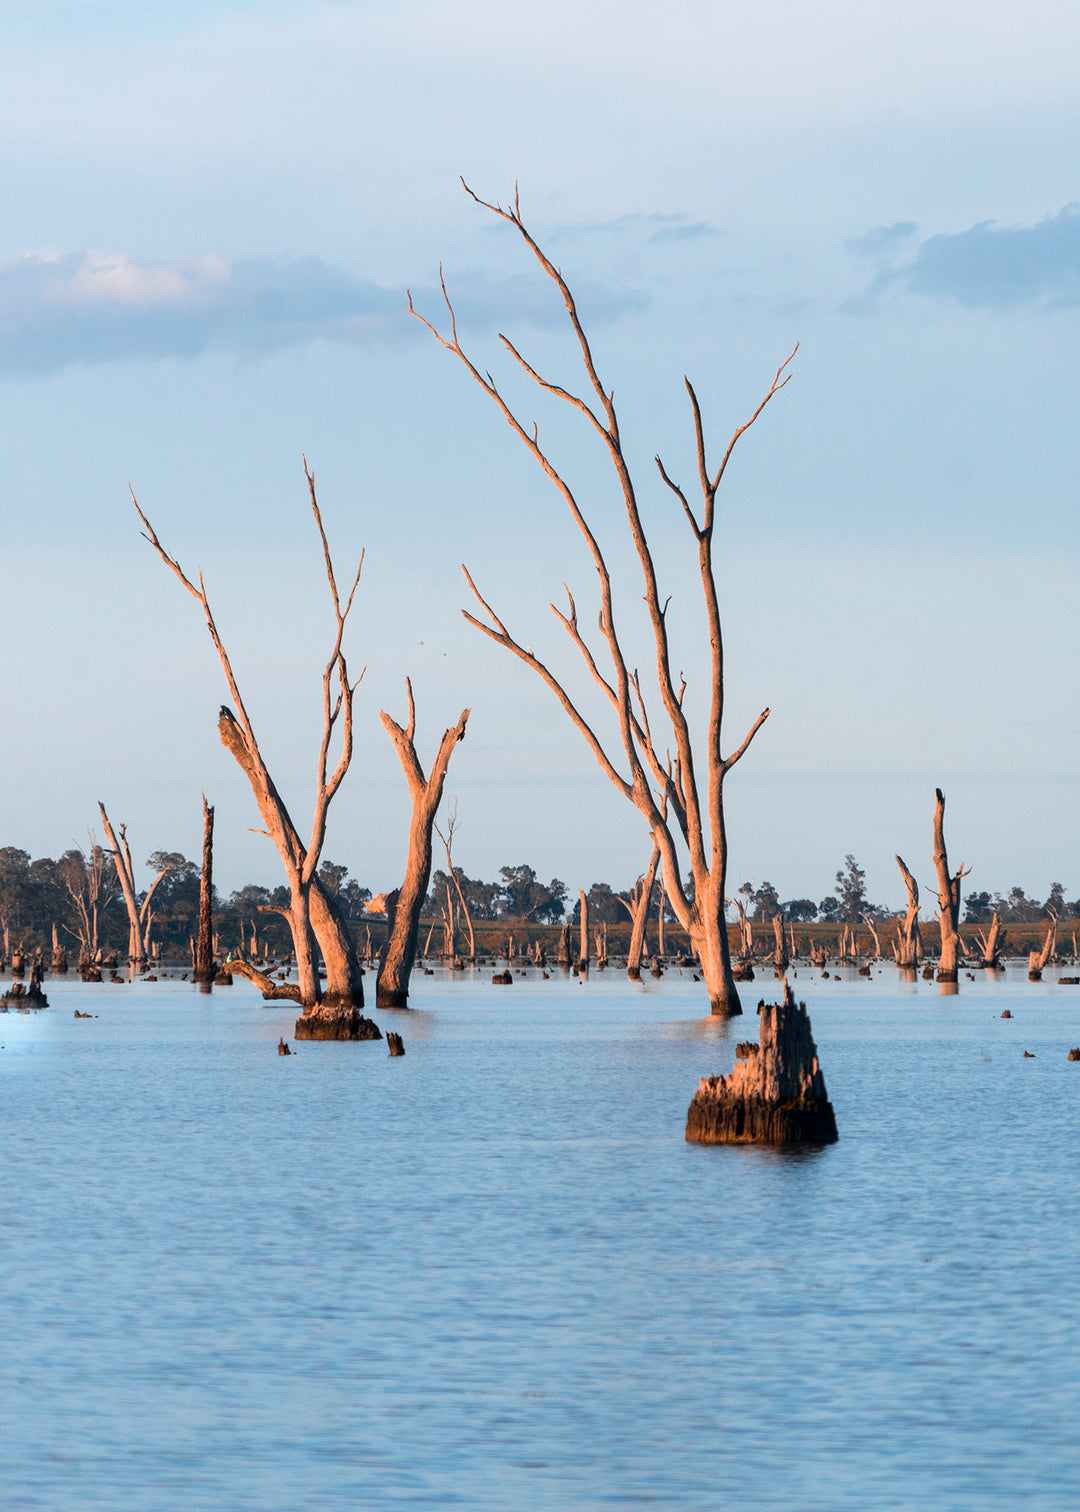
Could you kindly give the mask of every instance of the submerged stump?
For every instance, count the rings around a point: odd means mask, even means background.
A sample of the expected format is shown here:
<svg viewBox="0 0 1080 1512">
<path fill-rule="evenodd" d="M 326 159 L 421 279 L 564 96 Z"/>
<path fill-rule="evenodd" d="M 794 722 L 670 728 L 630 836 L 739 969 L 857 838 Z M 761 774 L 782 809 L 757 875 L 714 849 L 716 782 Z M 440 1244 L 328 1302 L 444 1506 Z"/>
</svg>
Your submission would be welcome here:
<svg viewBox="0 0 1080 1512">
<path fill-rule="evenodd" d="M 820 1145 L 838 1141 L 834 1111 L 828 1099 L 805 1004 L 795 1002 L 790 986 L 786 984 L 783 1004 L 759 1004 L 760 1043 L 740 1043 L 736 1050 L 736 1064 L 730 1076 L 704 1077 L 689 1107 L 685 1138 L 690 1143 L 758 1143 L 782 1145 Z"/>
<path fill-rule="evenodd" d="M 358 1008 L 325 1007 L 321 1006 L 306 1012 L 295 1021 L 294 1039 L 362 1041 L 383 1039 L 382 1033 L 375 1023 L 361 1014 Z"/>
</svg>

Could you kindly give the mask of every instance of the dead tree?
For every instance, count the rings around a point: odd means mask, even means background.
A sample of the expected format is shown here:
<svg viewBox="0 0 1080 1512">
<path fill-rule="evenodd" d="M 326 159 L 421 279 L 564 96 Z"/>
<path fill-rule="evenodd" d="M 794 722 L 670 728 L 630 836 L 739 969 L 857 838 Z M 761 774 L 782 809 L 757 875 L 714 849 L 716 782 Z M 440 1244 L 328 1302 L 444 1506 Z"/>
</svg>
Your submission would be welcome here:
<svg viewBox="0 0 1080 1512">
<path fill-rule="evenodd" d="M 996 970 L 1000 968 L 1000 958 L 1006 942 L 1007 931 L 1002 927 L 998 913 L 994 911 L 988 931 L 977 931 L 977 937 L 982 953 L 982 964 L 985 969 Z"/>
<path fill-rule="evenodd" d="M 470 912 L 452 858 L 452 845 L 457 822 L 456 802 L 447 820 L 447 831 L 444 835 L 436 822 L 433 828 L 446 849 L 448 872 L 456 893 L 460 912 L 465 922 L 469 938 L 469 962 L 475 964 L 476 954 L 474 930 Z"/>
<path fill-rule="evenodd" d="M 873 919 L 869 915 L 863 914 L 862 917 L 868 928 L 874 941 L 875 952 L 873 960 L 877 961 L 881 959 L 881 941 Z"/>
<path fill-rule="evenodd" d="M 76 930 L 74 934 L 80 945 L 80 966 L 94 960 L 98 953 L 100 917 L 105 907 L 117 896 L 119 889 L 115 872 L 109 853 L 98 845 L 91 834 L 89 856 L 76 848 L 65 854 L 60 863 L 61 878 L 76 910 Z M 5 955 L 10 955 L 10 947 L 5 939 Z"/>
<path fill-rule="evenodd" d="M 735 908 L 738 918 L 738 926 L 740 938 L 740 959 L 744 961 L 750 960 L 753 954 L 753 931 L 752 924 L 747 917 L 745 907 L 738 899 L 730 898 L 725 901 Z"/>
<path fill-rule="evenodd" d="M 127 910 L 129 922 L 129 963 L 140 968 L 145 965 L 148 953 L 144 937 L 153 893 L 168 871 L 168 866 L 159 872 L 147 892 L 141 906 L 138 901 L 130 849 L 126 837 L 126 826 L 121 823 L 117 837 L 102 802 L 98 802 L 104 829 L 109 841 L 119 883 Z"/>
<path fill-rule="evenodd" d="M 281 913 L 290 927 L 299 981 L 289 992 L 309 1012 L 322 1002 L 338 1008 L 363 1006 L 363 993 L 360 963 L 342 914 L 318 877 L 317 869 L 325 836 L 328 809 L 351 763 L 353 744 L 353 699 L 356 685 L 350 681 L 342 641 L 363 565 L 363 553 L 347 599 L 343 607 L 316 496 L 314 476 L 303 460 L 313 515 L 320 539 L 336 626 L 334 641 L 323 674 L 323 727 L 317 760 L 315 801 L 310 839 L 305 846 L 268 771 L 225 648 L 219 634 L 200 573 L 197 587 L 185 574 L 176 559 L 167 553 L 133 495 L 131 499 L 145 528 L 145 535 L 163 562 L 200 604 L 236 710 L 222 706 L 218 724 L 220 739 L 245 773 L 266 828 L 258 832 L 273 840 L 283 864 L 291 896 L 288 906 L 269 910 Z M 330 745 L 340 717 L 341 745 L 336 767 L 329 771 Z M 317 962 L 316 937 L 328 975 L 325 996 L 321 991 Z"/>
<path fill-rule="evenodd" d="M 640 980 L 640 968 L 645 946 L 648 910 L 653 895 L 660 858 L 660 848 L 654 844 L 649 864 L 645 872 L 630 890 L 630 903 L 621 898 L 617 899 L 630 915 L 632 927 L 627 964 L 627 973 L 630 980 Z"/>
<path fill-rule="evenodd" d="M 723 803 L 724 782 L 769 714 L 765 708 L 735 751 L 723 755 L 724 650 L 713 554 L 716 494 L 737 441 L 788 379 L 789 357 L 776 372 L 766 394 L 749 419 L 735 430 L 715 471 L 710 469 L 700 408 L 694 389 L 687 379 L 702 500 L 699 516 L 657 457 L 658 473 L 685 515 L 696 549 L 711 656 L 709 714 L 704 737 L 696 749 L 683 700 L 686 684 L 672 672 L 667 610 L 639 509 L 637 493 L 623 449 L 613 395 L 601 382 L 571 289 L 522 222 L 516 194 L 512 210 L 481 201 L 465 186 L 476 202 L 514 228 L 562 296 L 592 397 L 588 401 L 543 378 L 503 335 L 505 349 L 546 394 L 577 409 L 593 429 L 614 470 L 644 582 L 644 595 L 656 656 L 656 690 L 671 736 L 654 734 L 639 673 L 627 664 L 617 627 L 612 582 L 604 554 L 570 486 L 541 447 L 536 426 L 521 422 L 492 378 L 476 367 L 460 345 L 453 307 L 443 284 L 450 325 L 449 337 L 411 309 L 444 348 L 464 365 L 559 492 L 583 537 L 600 581 L 599 631 L 611 669 L 602 671 L 579 627 L 575 600 L 567 587 L 568 611 L 553 609 L 617 719 L 621 756 L 613 758 L 576 701 L 550 669 L 511 633 L 465 571 L 467 580 L 490 624 L 466 614 L 467 620 L 530 667 L 550 688 L 613 785 L 638 808 L 662 854 L 666 890 L 673 909 L 699 958 L 713 1013 L 727 1015 L 742 1012 L 732 973 L 724 911 L 727 853 Z M 687 849 L 692 887 L 684 884 L 677 837 Z"/>
<path fill-rule="evenodd" d="M 904 922 L 897 925 L 897 939 L 893 946 L 897 966 L 906 969 L 914 969 L 918 965 L 921 948 L 921 940 L 918 921 L 919 905 L 919 892 L 918 883 L 898 854 L 894 856 L 905 882 L 908 899 Z"/>
<path fill-rule="evenodd" d="M 959 928 L 961 897 L 960 883 L 964 876 L 970 874 L 970 867 L 966 872 L 962 864 L 956 874 L 950 875 L 943 829 L 945 797 L 941 789 L 935 789 L 936 801 L 933 831 L 933 856 L 938 882 L 939 920 L 941 941 L 938 980 L 945 982 L 956 981 L 961 947 Z"/>
<path fill-rule="evenodd" d="M 772 920 L 775 940 L 774 959 L 775 970 L 782 977 L 787 970 L 789 961 L 782 915 L 778 912 L 773 915 Z"/>
<path fill-rule="evenodd" d="M 214 808 L 208 805 L 203 794 L 203 810 L 204 826 L 202 867 L 200 879 L 200 901 L 198 942 L 192 980 L 196 982 L 212 983 L 216 972 L 213 956 L 212 885 L 212 871 Z"/>
<path fill-rule="evenodd" d="M 576 969 L 580 972 L 587 972 L 590 964 L 589 921 L 587 896 L 584 890 L 579 889 L 579 953 Z"/>
<path fill-rule="evenodd" d="M 1052 957 L 1056 948 L 1057 916 L 1053 912 L 1048 910 L 1050 920 L 1046 936 L 1041 950 L 1033 950 L 1029 952 L 1029 981 L 1041 981 L 1043 971 Z"/>
<path fill-rule="evenodd" d="M 405 875 L 400 887 L 387 895 L 388 933 L 380 957 L 376 994 L 377 1007 L 407 1008 L 409 977 L 415 962 L 420 911 L 427 893 L 432 861 L 432 831 L 443 791 L 448 765 L 455 746 L 464 738 L 470 710 L 464 709 L 456 726 L 444 731 L 429 776 L 425 775 L 415 750 L 415 706 L 410 680 L 406 678 L 408 721 L 404 728 L 383 710 L 379 715 L 393 743 L 409 787 L 412 810 Z"/>
</svg>

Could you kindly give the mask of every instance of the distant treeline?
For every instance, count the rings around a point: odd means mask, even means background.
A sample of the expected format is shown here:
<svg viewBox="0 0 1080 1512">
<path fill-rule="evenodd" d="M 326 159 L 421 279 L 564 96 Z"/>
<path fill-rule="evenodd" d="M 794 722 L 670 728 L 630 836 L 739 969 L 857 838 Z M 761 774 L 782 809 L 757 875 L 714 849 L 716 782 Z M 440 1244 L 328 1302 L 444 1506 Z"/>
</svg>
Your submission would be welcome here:
<svg viewBox="0 0 1080 1512">
<path fill-rule="evenodd" d="M 57 859 L 32 857 L 18 847 L 0 847 L 0 927 L 5 955 L 20 946 L 50 945 L 55 925 L 60 942 L 72 952 L 127 951 L 128 925 L 115 865 L 109 852 L 92 843 L 86 852 L 73 847 Z M 435 870 L 421 917 L 430 923 L 445 917 L 448 892 L 460 892 L 485 939 L 494 925 L 517 926 L 519 935 L 579 920 L 580 901 L 558 877 L 542 883 L 531 866 L 502 866 L 498 881 L 484 882 L 455 867 L 456 889 L 447 871 Z M 767 924 L 778 910 L 792 924 L 856 924 L 865 914 L 882 923 L 895 912 L 868 902 L 862 869 L 850 854 L 838 874 L 836 890 L 818 902 L 803 898 L 783 900 L 771 882 L 741 884 L 733 894 L 751 920 Z M 157 880 L 151 901 L 151 936 L 166 956 L 186 955 L 198 921 L 200 868 L 176 852 L 153 851 L 145 865 Z M 272 910 L 288 904 L 287 888 L 248 884 L 224 897 L 214 891 L 215 926 L 223 953 L 241 946 L 250 949 L 254 931 L 257 951 L 287 952 L 291 944 L 287 924 Z M 1035 924 L 1054 913 L 1063 923 L 1080 918 L 1080 899 L 1067 902 L 1063 884 L 1054 883 L 1045 902 L 1030 897 L 1017 885 L 1005 893 L 973 892 L 966 899 L 965 923 L 984 924 L 995 910 L 1005 924 Z M 340 865 L 325 860 L 318 869 L 324 884 L 337 899 L 356 936 L 363 942 L 369 927 L 377 944 L 383 931 L 364 906 L 373 895 Z M 617 891 L 606 882 L 594 882 L 586 893 L 592 926 L 629 927 L 629 890 Z M 674 925 L 674 917 L 657 884 L 647 917 L 656 922 L 663 904 L 665 922 Z M 933 913 L 934 895 L 928 893 L 926 913 Z"/>
</svg>

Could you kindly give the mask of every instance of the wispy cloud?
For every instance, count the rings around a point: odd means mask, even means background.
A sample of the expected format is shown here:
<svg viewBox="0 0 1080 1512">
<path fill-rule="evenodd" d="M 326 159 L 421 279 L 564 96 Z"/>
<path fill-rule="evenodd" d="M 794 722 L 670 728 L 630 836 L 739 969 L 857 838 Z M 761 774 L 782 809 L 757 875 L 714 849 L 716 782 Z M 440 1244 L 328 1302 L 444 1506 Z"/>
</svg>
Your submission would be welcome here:
<svg viewBox="0 0 1080 1512">
<path fill-rule="evenodd" d="M 862 247 L 873 247 L 877 238 L 875 255 L 891 264 L 883 269 L 862 298 L 848 308 L 866 309 L 891 290 L 955 302 L 967 308 L 1001 311 L 1023 308 L 1063 309 L 1080 306 L 1080 204 L 1071 203 L 1034 225 L 1002 227 L 988 220 L 959 233 L 939 233 L 920 243 L 913 258 L 898 263 L 890 254 L 905 247 L 907 236 L 888 234 L 906 229 L 908 222 L 873 233 L 861 240 Z"/>
<path fill-rule="evenodd" d="M 173 357 L 190 358 L 218 349 L 246 357 L 322 339 L 367 346 L 412 340 L 418 329 L 405 310 L 405 288 L 357 278 L 314 257 L 283 261 L 261 258 L 231 259 L 218 255 L 151 260 L 127 253 L 83 250 L 64 253 L 36 252 L 0 261 L 0 374 L 50 373 L 74 364 Z M 522 320 L 542 327 L 566 318 L 560 301 L 539 281 L 523 276 L 497 280 L 476 269 L 451 279 L 454 302 L 461 320 L 487 328 Z M 582 305 L 591 320 L 603 323 L 643 304 L 643 296 L 616 294 L 597 286 L 582 289 Z M 413 290 L 418 304 L 437 316 L 442 296 L 429 288 Z"/>
<path fill-rule="evenodd" d="M 567 224 L 554 228 L 547 239 L 556 240 L 599 235 L 632 234 L 649 243 L 693 240 L 720 235 L 718 228 L 704 220 L 695 221 L 683 213 L 632 213 L 604 221 L 585 221 Z"/>
</svg>

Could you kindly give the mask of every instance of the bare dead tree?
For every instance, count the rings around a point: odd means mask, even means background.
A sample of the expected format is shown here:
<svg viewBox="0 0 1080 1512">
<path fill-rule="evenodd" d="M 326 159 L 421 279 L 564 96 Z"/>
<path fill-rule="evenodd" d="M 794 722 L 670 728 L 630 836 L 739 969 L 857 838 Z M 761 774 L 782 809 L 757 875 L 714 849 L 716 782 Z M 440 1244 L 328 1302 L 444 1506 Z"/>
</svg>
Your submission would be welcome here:
<svg viewBox="0 0 1080 1512">
<path fill-rule="evenodd" d="M 773 915 L 772 921 L 775 939 L 774 958 L 775 971 L 782 976 L 787 970 L 789 961 L 782 914 L 778 912 Z"/>
<path fill-rule="evenodd" d="M 994 970 L 999 969 L 1001 955 L 1005 947 L 1007 931 L 1002 927 L 998 913 L 994 911 L 988 931 L 978 931 L 976 935 L 982 951 L 982 964 L 985 969 Z"/>
<path fill-rule="evenodd" d="M 725 902 L 736 909 L 740 939 L 740 959 L 744 961 L 750 960 L 753 954 L 753 927 L 751 922 L 747 917 L 745 906 L 736 898 L 728 898 Z"/>
<path fill-rule="evenodd" d="M 203 813 L 204 825 L 202 866 L 200 878 L 200 903 L 198 943 L 192 981 L 212 984 L 215 973 L 213 954 L 212 877 L 214 807 L 208 805 L 203 794 Z"/>
<path fill-rule="evenodd" d="M 102 803 L 98 803 L 106 836 L 109 841 L 119 883 L 127 910 L 129 922 L 129 944 L 128 955 L 130 963 L 138 968 L 145 965 L 147 955 L 144 934 L 153 893 L 168 871 L 168 866 L 158 873 L 140 905 L 138 901 L 130 849 L 126 836 L 126 826 L 121 824 L 117 836 Z"/>
<path fill-rule="evenodd" d="M 577 971 L 587 971 L 589 967 L 590 953 L 588 900 L 584 890 L 579 889 L 579 954 L 577 964 Z"/>
<path fill-rule="evenodd" d="M 443 732 L 429 775 L 425 776 L 415 748 L 415 706 L 411 682 L 407 677 L 408 721 L 404 728 L 383 710 L 379 715 L 389 735 L 406 777 L 412 802 L 412 811 L 405 875 L 400 887 L 387 895 L 388 934 L 380 956 L 376 994 L 377 1006 L 389 1008 L 407 1008 L 409 977 L 415 962 L 420 911 L 427 893 L 432 861 L 432 831 L 443 791 L 448 765 L 455 746 L 464 738 L 470 709 L 463 710 L 457 725 Z"/>
<path fill-rule="evenodd" d="M 622 757 L 614 759 L 575 700 L 552 671 L 511 633 L 465 570 L 466 578 L 489 623 L 466 614 L 468 621 L 522 661 L 548 685 L 613 785 L 641 812 L 662 855 L 666 890 L 673 909 L 698 954 L 713 1013 L 727 1015 L 742 1012 L 732 973 L 724 911 L 727 851 L 723 803 L 723 784 L 770 713 L 763 710 L 738 748 L 723 755 L 724 653 L 719 600 L 713 564 L 716 495 L 736 443 L 791 376 L 786 372 L 795 352 L 778 368 L 766 394 L 748 420 L 735 430 L 714 472 L 708 463 L 704 426 L 696 393 L 687 379 L 702 499 L 699 516 L 658 457 L 656 463 L 662 481 L 678 501 L 696 546 L 711 655 L 710 708 L 704 740 L 696 751 L 683 701 L 687 683 L 673 675 L 666 609 L 639 507 L 636 488 L 624 453 L 613 395 L 601 382 L 571 289 L 523 223 L 516 193 L 512 210 L 482 201 L 465 185 L 470 197 L 517 232 L 562 297 L 593 397 L 589 401 L 540 376 L 505 335 L 500 337 L 507 351 L 546 394 L 578 410 L 594 431 L 614 470 L 644 582 L 644 598 L 655 648 L 658 694 L 675 751 L 669 759 L 662 736 L 653 733 L 638 672 L 627 664 L 616 623 L 613 587 L 605 557 L 572 489 L 540 445 L 537 425 L 523 424 L 490 375 L 480 371 L 460 345 L 453 305 L 442 283 L 451 328 L 449 337 L 409 306 L 438 342 L 463 364 L 561 495 L 587 546 L 599 578 L 600 606 L 598 628 L 611 668 L 605 675 L 579 628 L 575 600 L 567 587 L 567 612 L 552 607 L 617 719 Z M 684 885 L 677 838 L 687 849 L 692 888 Z"/>
<path fill-rule="evenodd" d="M 118 880 L 108 852 L 98 844 L 91 832 L 89 854 L 74 849 L 64 857 L 61 864 L 62 880 L 76 911 L 76 931 L 68 930 L 80 943 L 80 965 L 93 960 L 98 953 L 100 916 L 104 909 L 119 893 Z M 10 954 L 10 947 L 5 940 L 5 955 Z"/>
<path fill-rule="evenodd" d="M 292 935 L 299 982 L 288 992 L 309 1012 L 323 1001 L 336 1007 L 363 1006 L 363 988 L 359 959 L 340 910 L 319 879 L 317 869 L 324 841 L 329 807 L 349 768 L 353 747 L 353 699 L 357 683 L 350 682 L 342 642 L 362 569 L 363 553 L 347 599 L 342 602 L 317 499 L 314 478 L 304 458 L 304 469 L 314 519 L 321 543 L 335 625 L 334 643 L 323 673 L 323 726 L 317 759 L 314 809 L 309 842 L 305 846 L 269 773 L 208 600 L 201 572 L 196 586 L 164 547 L 132 494 L 147 539 L 186 590 L 199 602 L 236 710 L 222 706 L 218 724 L 220 738 L 246 775 L 266 828 L 260 831 L 274 842 L 284 867 L 291 896 L 287 907 L 269 909 L 285 917 Z M 332 772 L 329 766 L 331 743 L 340 717 L 340 752 Z M 317 963 L 316 939 L 327 969 L 326 995 L 321 992 Z M 241 974 L 252 976 L 238 963 Z"/>
<path fill-rule="evenodd" d="M 965 871 L 962 863 L 957 873 L 950 875 L 943 827 L 945 797 L 941 789 L 935 789 L 936 800 L 933 833 L 933 856 L 938 882 L 939 921 L 941 941 L 941 949 L 937 980 L 945 982 L 956 981 L 961 945 L 959 926 L 961 899 L 960 883 L 963 877 L 970 874 L 970 867 Z"/>
<path fill-rule="evenodd" d="M 1040 950 L 1033 950 L 1029 952 L 1029 980 L 1034 981 L 1041 980 L 1042 972 L 1050 961 L 1056 948 L 1057 922 L 1057 916 L 1053 911 L 1048 910 L 1050 920 L 1043 945 Z"/>
<path fill-rule="evenodd" d="M 457 897 L 460 914 L 464 919 L 469 938 L 469 961 L 475 963 L 476 956 L 474 930 L 470 912 L 452 858 L 452 846 L 457 823 L 457 809 L 456 802 L 447 818 L 447 828 L 445 836 L 435 821 L 434 829 L 446 851 L 448 874 L 452 881 Z"/>
<path fill-rule="evenodd" d="M 872 917 L 866 914 L 861 915 L 870 932 L 874 942 L 875 953 L 873 958 L 876 962 L 881 959 L 881 944 L 880 937 Z"/>
<path fill-rule="evenodd" d="M 640 969 L 645 946 L 648 910 L 653 896 L 660 859 L 660 848 L 654 843 L 648 867 L 630 890 L 630 903 L 621 898 L 617 899 L 627 911 L 631 920 L 631 936 L 627 962 L 628 979 L 640 981 Z"/>
<path fill-rule="evenodd" d="M 893 946 L 897 964 L 903 969 L 914 969 L 918 964 L 921 948 L 921 940 L 918 921 L 919 905 L 919 890 L 917 881 L 899 855 L 894 856 L 905 882 L 908 900 L 903 925 L 897 924 L 897 939 Z"/>
</svg>

